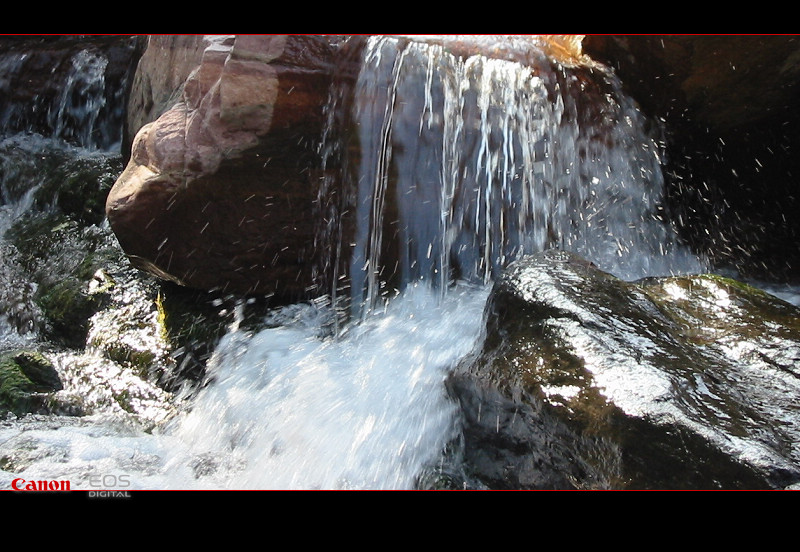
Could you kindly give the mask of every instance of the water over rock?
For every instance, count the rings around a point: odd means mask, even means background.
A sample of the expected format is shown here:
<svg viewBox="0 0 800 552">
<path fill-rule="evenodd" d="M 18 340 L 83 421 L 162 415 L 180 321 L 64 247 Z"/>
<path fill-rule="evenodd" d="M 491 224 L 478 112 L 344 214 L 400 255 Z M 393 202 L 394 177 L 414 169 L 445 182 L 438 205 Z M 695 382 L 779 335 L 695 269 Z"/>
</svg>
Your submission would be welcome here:
<svg viewBox="0 0 800 552">
<path fill-rule="evenodd" d="M 205 289 L 223 287 L 231 291 L 279 293 L 295 299 L 319 284 L 310 265 L 319 264 L 313 242 L 319 238 L 309 226 L 330 214 L 316 190 L 323 175 L 317 145 L 323 126 L 323 113 L 332 80 L 355 80 L 363 37 L 291 35 L 249 36 L 166 35 L 149 37 L 130 95 L 126 142 L 141 130 L 130 164 L 108 201 L 109 218 L 124 248 L 138 266 L 182 284 Z M 796 200 L 790 157 L 778 153 L 792 149 L 797 141 L 787 122 L 793 117 L 798 79 L 796 37 L 610 36 L 534 37 L 489 37 L 434 35 L 402 38 L 440 47 L 461 60 L 477 54 L 530 66 L 540 51 L 565 65 L 588 64 L 589 56 L 611 66 L 649 117 L 664 123 L 667 208 L 682 237 L 712 261 L 758 276 L 787 276 L 796 271 L 795 247 L 798 231 L 792 214 Z M 348 146 L 357 149 L 357 133 L 350 129 Z M 341 233 L 344 244 L 353 236 L 352 226 Z M 338 217 L 352 216 L 352 210 L 340 210 Z M 578 77 L 586 87 L 592 78 Z"/>
<path fill-rule="evenodd" d="M 380 138 L 378 128 L 358 128 L 362 125 L 387 124 L 375 117 L 366 121 L 348 120 L 341 127 L 323 116 L 346 118 L 350 116 L 325 112 L 334 103 L 345 112 L 353 97 L 334 98 L 351 94 L 361 66 L 365 37 L 287 35 L 283 36 L 237 36 L 152 39 L 142 59 L 131 95 L 130 125 L 143 124 L 133 143 L 130 163 L 108 196 L 108 219 L 124 250 L 137 266 L 185 286 L 242 293 L 274 293 L 292 300 L 321 292 L 319 274 L 327 269 L 326 263 L 349 263 L 349 248 L 356 231 L 354 193 L 342 179 L 342 164 L 370 163 L 376 144 L 364 142 Z M 413 42 L 431 44 L 452 59 L 464 59 L 479 54 L 526 65 L 540 64 L 545 51 L 568 63 L 584 63 L 589 60 L 573 53 L 575 38 L 509 37 L 505 38 L 440 37 L 413 37 Z M 426 95 L 424 74 L 408 78 L 410 86 L 422 86 L 398 99 L 396 128 L 419 126 L 427 108 L 416 100 Z M 394 111 L 392 104 L 380 105 L 387 93 L 386 83 L 374 82 L 371 89 L 360 89 L 362 106 L 374 99 L 369 109 Z M 335 133 L 348 160 L 334 159 L 320 142 Z M 420 140 L 442 139 L 443 115 L 436 114 L 425 124 L 435 130 Z M 404 65 L 404 48 L 412 39 L 400 37 L 388 63 L 397 55 L 397 68 Z M 320 239 L 320 227 L 338 224 L 336 245 Z M 394 138 L 395 159 L 386 163 L 399 165 L 403 149 L 413 147 Z M 471 105 L 468 125 L 480 126 L 481 107 Z M 324 259 L 340 243 L 343 250 L 337 260 Z M 387 265 L 400 253 L 387 245 Z M 177 83 L 195 62 L 183 86 Z M 401 104 L 407 101 L 413 106 L 401 115 Z M 399 209 L 388 199 L 387 212 Z M 336 203 L 337 212 L 328 212 L 329 202 Z M 322 181 L 335 173 L 339 182 Z M 479 143 L 467 145 L 478 155 Z M 388 82 L 390 101 L 396 93 Z"/>
<path fill-rule="evenodd" d="M 649 278 L 630 283 L 622 281 L 572 253 L 550 251 L 513 262 L 494 287 L 487 306 L 487 337 L 482 351 L 453 374 L 450 385 L 462 408 L 464 429 L 463 453 L 469 474 L 490 488 L 781 488 L 800 481 L 797 444 L 800 428 L 796 405 L 800 384 L 800 309 L 739 282 L 712 275 Z"/>
<path fill-rule="evenodd" d="M 128 92 L 128 84 L 142 45 L 142 38 L 128 35 L 88 36 L 84 35 L 22 36 L 0 36 L 0 131 L 4 133 L 30 132 L 62 140 L 76 146 L 108 150 L 121 145 L 126 112 L 124 99 Z"/>
</svg>

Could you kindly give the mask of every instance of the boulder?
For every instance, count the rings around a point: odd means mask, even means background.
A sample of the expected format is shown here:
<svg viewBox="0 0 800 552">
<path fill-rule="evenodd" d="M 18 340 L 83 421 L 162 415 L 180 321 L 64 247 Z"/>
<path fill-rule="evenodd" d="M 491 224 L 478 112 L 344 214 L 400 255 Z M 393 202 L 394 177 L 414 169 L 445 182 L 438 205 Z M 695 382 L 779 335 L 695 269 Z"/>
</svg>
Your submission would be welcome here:
<svg viewBox="0 0 800 552">
<path fill-rule="evenodd" d="M 139 86 L 158 79 L 169 81 L 151 101 L 143 101 L 141 91 L 132 91 L 132 101 L 151 108 L 147 113 L 137 110 L 131 121 L 140 122 L 162 110 L 177 92 L 166 93 L 177 85 L 181 94 L 175 103 L 139 131 L 133 143 L 130 162 L 109 194 L 105 209 L 121 246 L 135 264 L 164 278 L 189 287 L 244 293 L 276 293 L 292 298 L 303 295 L 311 283 L 311 258 L 313 243 L 313 208 L 319 176 L 315 139 L 321 135 L 323 110 L 333 69 L 332 52 L 336 37 L 305 35 L 244 35 L 233 37 L 166 39 L 151 42 L 139 70 L 153 76 L 137 78 Z M 178 76 L 163 77 L 175 55 L 183 56 L 177 72 L 182 73 L 198 60 L 182 87 Z M 198 59 L 194 57 L 186 43 L 204 45 Z M 175 41 L 185 47 L 182 54 L 173 51 Z"/>
<path fill-rule="evenodd" d="M 136 266 L 185 287 L 239 293 L 274 294 L 287 301 L 305 297 L 319 285 L 330 285 L 315 278 L 315 256 L 329 255 L 318 242 L 323 199 L 320 195 L 323 166 L 318 150 L 332 81 L 345 82 L 356 77 L 364 38 L 314 35 L 152 36 L 140 62 L 129 105 L 129 130 L 139 129 L 132 141 L 131 160 L 109 195 L 105 209 L 120 244 Z M 480 38 L 464 36 L 417 36 L 412 39 L 436 42 L 462 57 L 478 53 L 525 62 L 545 49 L 567 62 L 583 61 L 576 37 L 553 37 L 534 41 L 531 37 Z M 357 159 L 361 152 L 350 152 Z"/>
<path fill-rule="evenodd" d="M 469 477 L 490 488 L 710 488 L 783 488 L 800 481 L 800 457 L 796 445 L 800 429 L 795 403 L 800 389 L 800 309 L 768 294 L 732 280 L 710 275 L 655 278 L 630 283 L 619 280 L 571 253 L 552 251 L 518 260 L 510 266 L 493 289 L 487 308 L 487 336 L 482 351 L 455 371 L 448 385 L 462 406 L 464 421 L 463 455 Z"/>
<path fill-rule="evenodd" d="M 323 284 L 314 277 L 316 257 L 321 254 L 314 228 L 324 216 L 319 181 L 324 177 L 319 149 L 331 81 L 352 79 L 358 68 L 358 51 L 364 37 L 309 35 L 156 35 L 149 37 L 130 93 L 127 139 L 132 145 L 130 162 L 105 204 L 111 226 L 136 266 L 188 287 L 281 295 L 290 301 Z M 663 124 L 667 215 L 693 247 L 718 266 L 729 266 L 750 277 L 799 278 L 797 204 L 793 150 L 800 135 L 793 131 L 798 97 L 798 39 L 791 36 L 532 36 L 417 35 L 406 39 L 437 43 L 458 56 L 480 54 L 525 63 L 544 52 L 563 65 L 600 62 L 612 67 L 647 116 Z"/>
</svg>

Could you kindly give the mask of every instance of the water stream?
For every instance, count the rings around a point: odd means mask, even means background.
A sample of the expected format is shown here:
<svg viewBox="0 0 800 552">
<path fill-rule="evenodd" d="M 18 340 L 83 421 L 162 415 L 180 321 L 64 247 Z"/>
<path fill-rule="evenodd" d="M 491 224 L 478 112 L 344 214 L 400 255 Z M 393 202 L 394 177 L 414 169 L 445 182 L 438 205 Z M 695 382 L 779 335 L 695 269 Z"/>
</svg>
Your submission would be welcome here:
<svg viewBox="0 0 800 552">
<path fill-rule="evenodd" d="M 577 88 L 582 86 L 575 74 L 544 59 L 537 69 L 480 57 L 456 58 L 441 46 L 377 38 L 366 49 L 351 116 L 357 123 L 362 154 L 358 164 L 347 167 L 353 192 L 331 207 L 333 217 L 351 209 L 356 215 L 348 290 L 331 289 L 333 299 L 276 309 L 260 330 L 244 326 L 238 314 L 208 364 L 208 383 L 188 400 L 152 389 L 134 417 L 99 405 L 90 416 L 32 416 L 0 422 L 0 455 L 7 459 L 0 467 L 0 488 L 8 488 L 14 478 L 70 480 L 73 489 L 413 488 L 427 470 L 435 469 L 449 443 L 458 437 L 458 411 L 443 383 L 451 367 L 481 344 L 483 311 L 490 281 L 505 264 L 521 254 L 554 247 L 572 250 L 625 279 L 704 270 L 706 265 L 681 245 L 660 202 L 663 190 L 658 139 L 648 134 L 644 119 L 610 73 L 602 75 L 603 91 L 588 117 Z M 59 371 L 68 376 L 73 366 L 92 366 L 99 378 L 125 379 L 129 374 L 88 350 L 54 354 Z M 361 320 L 330 331 L 336 295 L 346 294 Z M 31 206 L 30 194 L 4 200 L 0 214 L 0 232 Z M 25 342 L 26 338 L 6 322 L 0 323 L 0 344 Z M 323 229 L 340 256 L 351 249 L 337 240 L 341 230 L 334 225 Z M 382 258 L 387 247 L 398 249 L 397 266 L 384 266 Z M 8 280 L 14 264 L 0 260 L 0 276 Z M 330 155 L 344 151 L 328 144 Z"/>
<path fill-rule="evenodd" d="M 658 141 L 646 131 L 646 121 L 614 76 L 599 66 L 594 77 L 601 85 L 592 90 L 574 73 L 555 66 L 544 55 L 531 66 L 476 55 L 465 59 L 450 54 L 444 46 L 389 38 L 371 39 L 355 89 L 353 111 L 362 154 L 353 175 L 355 203 L 344 207 L 356 211 L 356 229 L 350 266 L 352 303 L 374 306 L 383 293 L 412 281 L 424 281 L 443 291 L 452 280 L 488 283 L 516 256 L 552 248 L 575 251 L 622 278 L 705 271 L 705 264 L 682 245 L 667 221 L 661 201 L 664 187 Z M 397 266 L 388 266 L 381 260 L 388 246 L 398 250 Z"/>
</svg>

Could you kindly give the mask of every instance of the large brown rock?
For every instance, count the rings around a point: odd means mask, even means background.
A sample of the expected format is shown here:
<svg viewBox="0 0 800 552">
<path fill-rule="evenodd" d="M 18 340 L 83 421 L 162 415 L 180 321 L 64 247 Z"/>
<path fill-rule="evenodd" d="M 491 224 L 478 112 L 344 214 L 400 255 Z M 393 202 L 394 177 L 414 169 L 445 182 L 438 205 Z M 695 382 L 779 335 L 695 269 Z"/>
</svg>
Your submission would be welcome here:
<svg viewBox="0 0 800 552">
<path fill-rule="evenodd" d="M 315 230 L 321 165 L 316 146 L 322 132 L 324 111 L 332 78 L 340 72 L 344 58 L 357 60 L 358 38 L 342 49 L 343 37 L 314 35 L 237 35 L 225 36 L 178 35 L 149 37 L 130 96 L 128 119 L 131 162 L 108 197 L 107 216 L 123 248 L 138 266 L 190 287 L 259 293 L 279 293 L 289 299 L 304 295 L 319 282 L 314 281 Z M 617 36 L 488 37 L 440 35 L 412 37 L 416 40 L 442 43 L 447 51 L 463 56 L 478 54 L 524 62 L 543 51 L 564 65 L 584 63 L 590 58 L 612 66 L 647 116 L 664 121 L 669 211 L 685 238 L 719 265 L 731 264 L 745 272 L 800 272 L 798 203 L 793 150 L 800 134 L 793 130 L 797 119 L 800 48 L 797 37 Z"/>
<path fill-rule="evenodd" d="M 108 219 L 123 249 L 137 266 L 186 286 L 244 293 L 278 293 L 291 297 L 302 294 L 311 283 L 309 258 L 313 244 L 312 209 L 317 187 L 316 154 L 311 137 L 320 136 L 322 114 L 332 73 L 332 49 L 337 37 L 297 35 L 152 38 L 140 64 L 137 84 L 131 94 L 131 127 L 158 116 L 143 125 L 133 141 L 130 162 L 107 197 Z"/>
</svg>

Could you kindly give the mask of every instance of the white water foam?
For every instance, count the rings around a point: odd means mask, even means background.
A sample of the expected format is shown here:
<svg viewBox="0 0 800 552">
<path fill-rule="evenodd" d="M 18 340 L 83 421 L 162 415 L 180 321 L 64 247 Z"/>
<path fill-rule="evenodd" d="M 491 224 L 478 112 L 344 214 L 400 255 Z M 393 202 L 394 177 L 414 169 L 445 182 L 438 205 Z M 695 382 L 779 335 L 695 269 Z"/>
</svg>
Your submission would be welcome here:
<svg viewBox="0 0 800 552">
<path fill-rule="evenodd" d="M 457 407 L 445 392 L 444 380 L 454 364 L 481 343 L 483 314 L 487 288 L 458 288 L 443 299 L 423 286 L 413 286 L 378 312 L 338 337 L 321 335 L 327 316 L 310 306 L 296 306 L 276 315 L 281 325 L 251 334 L 235 328 L 224 339 L 212 360 L 209 373 L 213 381 L 192 401 L 189 411 L 175 419 L 169 428 L 149 434 L 101 414 L 84 418 L 29 418 L 25 421 L 0 425 L 0 455 L 15 461 L 14 473 L 0 471 L 0 487 L 8 488 L 14 478 L 70 480 L 73 489 L 92 490 L 98 478 L 121 483 L 109 487 L 121 489 L 410 489 L 424 468 L 436 462 L 450 440 L 457 435 Z"/>
<path fill-rule="evenodd" d="M 292 325 L 263 330 L 252 337 L 237 331 L 228 335 L 211 362 L 213 383 L 203 391 L 174 434 L 198 454 L 211 458 L 222 453 L 228 463 L 242 466 L 220 480 L 216 473 L 208 478 L 217 484 L 237 488 L 410 488 L 426 464 L 434 462 L 455 433 L 456 407 L 445 393 L 444 380 L 455 363 L 480 343 L 486 290 L 463 289 L 449 294 L 444 301 L 425 287 L 415 285 L 389 304 L 384 312 L 374 313 L 340 337 L 319 338 L 319 324 L 300 317 Z"/>
</svg>

